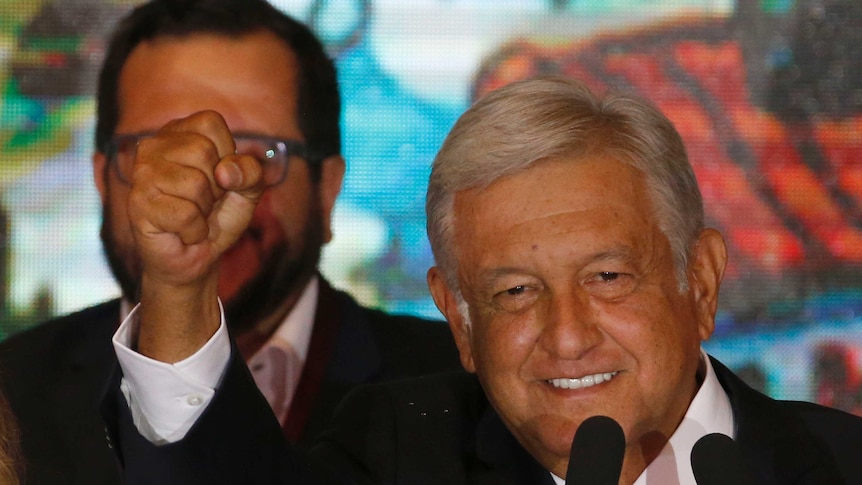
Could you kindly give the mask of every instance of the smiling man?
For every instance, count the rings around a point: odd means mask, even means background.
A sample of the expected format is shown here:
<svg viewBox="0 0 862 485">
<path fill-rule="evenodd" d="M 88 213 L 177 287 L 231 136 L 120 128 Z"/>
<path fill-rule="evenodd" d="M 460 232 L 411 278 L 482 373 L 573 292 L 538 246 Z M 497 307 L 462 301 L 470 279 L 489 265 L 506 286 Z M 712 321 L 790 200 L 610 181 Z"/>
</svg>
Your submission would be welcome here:
<svg viewBox="0 0 862 485">
<path fill-rule="evenodd" d="M 724 248 L 716 232 L 706 232 L 693 244 L 692 272 L 680 283 L 667 238 L 662 235 L 642 174 L 598 149 L 594 154 L 559 154 L 532 166 L 527 172 L 503 177 L 486 187 L 460 192 L 455 196 L 453 234 L 459 296 L 432 271 L 432 290 L 458 337 L 463 363 L 469 371 L 476 372 L 494 408 L 519 440 L 545 467 L 564 477 L 573 436 L 581 421 L 596 414 L 611 416 L 621 424 L 631 443 L 626 457 L 625 482 L 632 481 L 658 453 L 680 423 L 705 374 L 705 363 L 700 363 L 699 342 L 709 337 L 713 327 L 714 300 L 724 261 Z M 457 310 L 461 297 L 469 309 L 465 316 Z M 683 282 L 695 291 L 679 291 Z"/>
<path fill-rule="evenodd" d="M 668 123 L 655 112 L 621 98 L 603 105 L 591 105 L 586 90 L 574 84 L 547 82 L 533 86 L 536 100 L 546 98 L 548 105 L 540 109 L 524 94 L 507 97 L 508 90 L 490 96 L 462 118 L 438 155 L 429 191 L 429 229 L 439 265 L 428 273 L 432 293 L 456 336 L 465 369 L 476 373 L 494 409 L 514 436 L 545 468 L 564 478 L 573 436 L 583 419 L 605 414 L 620 423 L 628 439 L 621 482 L 632 483 L 659 454 L 682 420 L 711 367 L 701 356 L 700 343 L 712 334 L 717 297 L 726 257 L 723 241 L 715 230 L 702 230 L 701 206 L 680 204 L 699 196 L 680 141 Z M 715 419 L 703 424 L 705 430 L 733 433 L 732 415 L 720 411 Z M 500 130 L 478 130 L 484 119 L 494 119 Z M 727 398 L 715 404 L 715 411 L 729 410 Z M 506 128 L 518 125 L 530 127 L 515 135 Z M 487 146 L 485 153 L 469 151 Z"/>
<path fill-rule="evenodd" d="M 716 483 L 823 484 L 862 483 L 862 418 L 812 404 L 775 401 L 753 390 L 701 350 L 701 343 L 711 337 L 727 255 L 721 233 L 705 227 L 701 196 L 678 132 L 658 110 L 637 98 L 615 94 L 597 97 L 576 80 L 538 79 L 507 86 L 478 101 L 455 124 L 434 162 L 427 197 L 428 232 L 437 264 L 427 275 L 431 292 L 452 330 L 467 374 L 450 374 L 378 385 L 358 390 L 345 401 L 331 428 L 311 453 L 327 467 L 323 481 L 414 484 L 562 483 L 579 475 L 569 470 L 573 439 L 584 421 L 594 416 L 608 416 L 619 424 L 624 434 L 618 484 L 692 484 L 705 473 Z M 129 482 L 182 482 L 189 468 L 202 465 L 221 453 L 276 467 L 280 474 L 254 478 L 285 483 L 296 473 L 294 456 L 265 422 L 225 419 L 239 412 L 248 417 L 264 403 L 244 408 L 235 399 L 251 382 L 232 357 L 210 407 L 186 437 L 167 450 L 145 443 L 119 404 L 116 437 L 131 452 L 123 453 Z M 200 331 L 200 322 L 181 314 L 162 315 L 158 300 L 144 298 L 140 307 L 156 307 L 152 318 L 141 318 L 142 333 L 170 335 L 165 325 L 178 318 Z M 730 451 L 710 454 L 692 466 L 695 443 L 714 432 L 736 440 Z M 152 284 L 175 272 L 154 258 L 148 268 L 163 275 Z M 241 467 L 218 467 L 217 476 L 242 476 Z M 251 178 L 230 190 L 254 195 Z M 231 444 L 212 444 L 218 436 L 231 436 Z M 211 306 L 215 295 L 203 292 L 203 302 Z M 200 336 L 212 335 L 216 321 Z"/>
</svg>

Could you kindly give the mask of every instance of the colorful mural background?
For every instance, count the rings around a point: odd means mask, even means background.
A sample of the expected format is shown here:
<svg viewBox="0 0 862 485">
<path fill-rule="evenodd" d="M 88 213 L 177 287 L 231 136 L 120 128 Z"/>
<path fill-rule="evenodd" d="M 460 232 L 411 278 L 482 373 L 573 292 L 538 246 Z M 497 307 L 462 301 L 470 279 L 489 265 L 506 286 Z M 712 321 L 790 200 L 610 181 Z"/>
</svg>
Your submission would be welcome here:
<svg viewBox="0 0 862 485">
<path fill-rule="evenodd" d="M 500 85 L 536 74 L 551 73 L 580 77 L 598 89 L 629 89 L 652 98 L 679 127 L 705 196 L 708 220 L 727 236 L 732 261 L 723 291 L 718 331 L 706 348 L 774 397 L 813 400 L 855 411 L 862 410 L 862 152 L 862 8 L 850 0 L 541 0 L 280 0 L 273 3 L 313 26 L 338 62 L 344 98 L 344 143 L 349 175 L 336 212 L 335 240 L 325 251 L 323 271 L 335 283 L 368 304 L 394 311 L 439 316 L 426 293 L 425 272 L 432 262 L 424 228 L 424 190 L 430 163 L 448 128 L 475 97 Z M 98 236 L 100 211 L 90 172 L 93 123 L 93 85 L 105 34 L 132 2 L 99 0 L 6 0 L 0 4 L 0 249 L 0 331 L 4 337 L 55 314 L 65 313 L 119 294 L 103 261 Z"/>
</svg>

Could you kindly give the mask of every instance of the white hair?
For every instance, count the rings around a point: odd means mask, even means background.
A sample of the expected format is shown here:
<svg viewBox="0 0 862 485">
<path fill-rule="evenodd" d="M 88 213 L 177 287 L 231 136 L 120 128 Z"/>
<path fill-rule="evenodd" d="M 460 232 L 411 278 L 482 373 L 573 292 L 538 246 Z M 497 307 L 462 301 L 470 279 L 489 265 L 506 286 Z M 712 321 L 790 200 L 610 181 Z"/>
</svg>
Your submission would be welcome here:
<svg viewBox="0 0 862 485">
<path fill-rule="evenodd" d="M 637 97 L 619 93 L 597 96 L 582 82 L 564 78 L 537 78 L 511 84 L 492 92 L 478 101 L 459 118 L 447 136 L 433 163 L 426 200 L 427 230 L 435 260 L 447 284 L 459 300 L 458 311 L 468 317 L 458 284 L 453 235 L 455 194 L 466 189 L 485 187 L 501 177 L 526 169 L 538 161 L 566 156 L 576 162 L 592 154 L 602 154 L 633 167 L 644 175 L 648 192 L 659 222 L 659 227 L 670 243 L 681 291 L 687 287 L 686 269 L 689 256 L 704 224 L 703 203 L 697 183 L 680 136 L 670 121 L 653 105 Z"/>
</svg>

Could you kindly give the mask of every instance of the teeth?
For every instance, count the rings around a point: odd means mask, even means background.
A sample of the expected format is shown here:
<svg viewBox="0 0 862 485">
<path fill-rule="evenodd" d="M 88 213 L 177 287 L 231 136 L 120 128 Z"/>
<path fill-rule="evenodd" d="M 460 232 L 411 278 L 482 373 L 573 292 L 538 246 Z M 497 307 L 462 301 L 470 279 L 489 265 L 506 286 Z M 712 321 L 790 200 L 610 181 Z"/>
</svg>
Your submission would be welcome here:
<svg viewBox="0 0 862 485">
<path fill-rule="evenodd" d="M 610 373 L 602 373 L 586 376 L 579 378 L 563 378 L 551 379 L 546 381 L 557 388 L 570 389 L 578 389 L 585 388 L 611 380 L 619 372 L 612 372 Z"/>
</svg>

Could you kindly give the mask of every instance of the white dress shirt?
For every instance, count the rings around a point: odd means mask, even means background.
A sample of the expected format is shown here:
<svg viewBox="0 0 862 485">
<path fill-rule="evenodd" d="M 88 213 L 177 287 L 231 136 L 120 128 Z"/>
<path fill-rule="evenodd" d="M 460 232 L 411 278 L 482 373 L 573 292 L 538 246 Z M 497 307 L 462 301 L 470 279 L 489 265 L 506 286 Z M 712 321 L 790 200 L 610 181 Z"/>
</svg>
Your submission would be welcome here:
<svg viewBox="0 0 862 485">
<path fill-rule="evenodd" d="M 181 440 L 206 408 L 224 374 L 230 354 L 230 342 L 220 301 L 221 325 L 209 341 L 193 355 L 177 363 L 169 364 L 150 359 L 132 350 L 137 340 L 138 320 L 137 307 L 124 319 L 113 338 L 113 343 L 123 374 L 121 389 L 129 405 L 134 423 L 142 435 L 154 443 L 169 443 Z M 319 280 L 315 276 L 308 284 L 294 307 L 285 318 L 268 342 L 247 362 L 263 394 L 269 399 L 276 396 L 287 401 L 270 405 L 281 410 L 279 418 L 283 421 L 293 394 L 284 395 L 266 387 L 272 373 L 273 345 L 279 346 L 274 352 L 283 351 L 282 342 L 289 343 L 293 354 L 299 359 L 288 377 L 297 380 L 308 352 L 319 290 Z M 295 391 L 295 384 L 290 391 Z"/>
<path fill-rule="evenodd" d="M 681 423 L 659 454 L 647 467 L 633 485 L 696 485 L 691 466 L 690 456 L 692 448 L 699 438 L 711 433 L 721 433 L 735 439 L 735 423 L 729 398 L 719 383 L 707 354 L 701 349 L 702 359 L 706 368 L 706 376 L 690 405 Z M 565 480 L 552 474 L 553 479 L 557 485 L 565 485 Z"/>
</svg>

